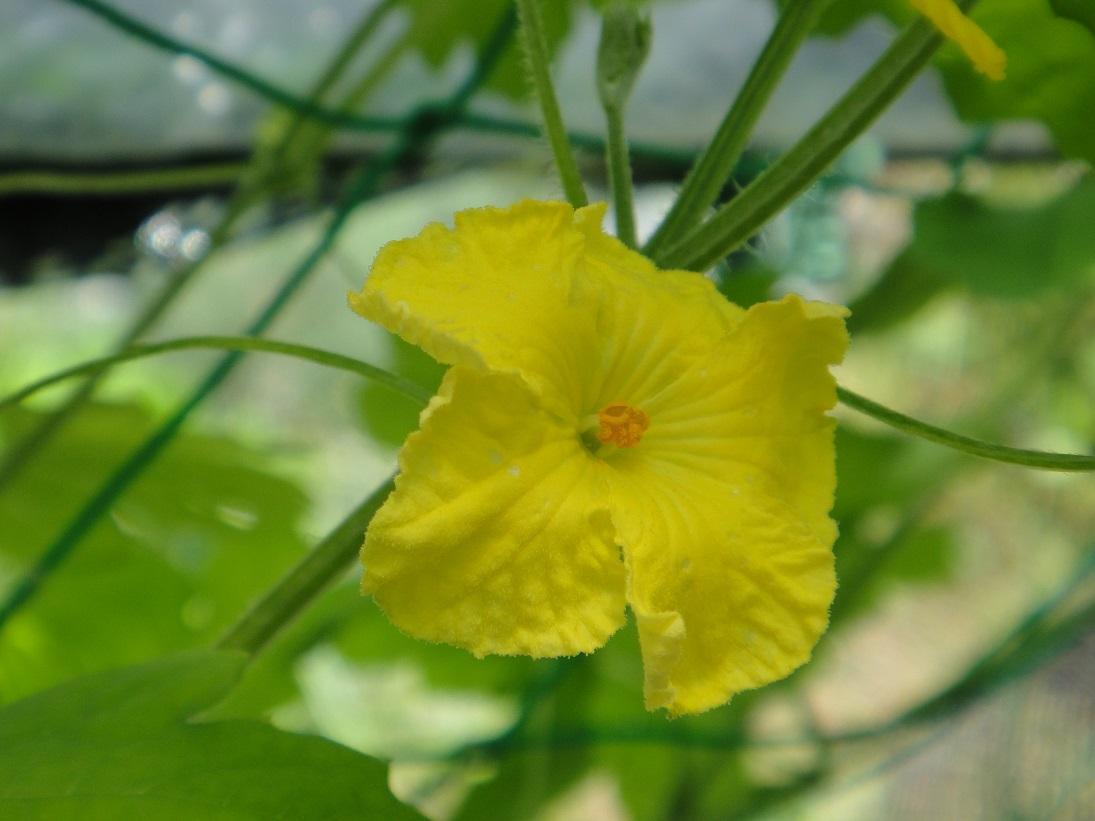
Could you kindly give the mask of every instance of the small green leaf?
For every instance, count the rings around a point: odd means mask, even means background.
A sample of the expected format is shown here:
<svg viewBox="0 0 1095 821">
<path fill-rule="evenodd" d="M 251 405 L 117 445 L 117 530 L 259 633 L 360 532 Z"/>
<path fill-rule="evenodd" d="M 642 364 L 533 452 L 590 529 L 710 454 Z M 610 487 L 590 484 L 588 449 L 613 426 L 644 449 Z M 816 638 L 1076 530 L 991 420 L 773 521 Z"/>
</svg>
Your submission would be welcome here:
<svg viewBox="0 0 1095 821">
<path fill-rule="evenodd" d="M 412 43 L 428 64 L 435 68 L 441 67 L 458 47 L 469 42 L 477 51 L 486 43 L 511 4 L 510 0 L 448 0 L 441 4 L 434 0 L 401 0 L 411 14 Z M 515 98 L 527 96 L 529 87 L 517 44 L 509 44 L 487 82 L 487 88 Z M 541 3 L 541 11 L 548 48 L 554 50 L 565 36 L 570 26 L 571 2 L 556 2 Z"/>
<path fill-rule="evenodd" d="M 363 381 L 359 392 L 361 419 L 369 435 L 376 440 L 397 448 L 418 426 L 418 419 L 422 409 L 421 404 L 369 381 Z M 385 339 L 389 349 L 388 359 L 391 371 L 423 387 L 430 393 L 435 393 L 447 368 L 416 347 L 393 335 L 386 335 Z"/>
<path fill-rule="evenodd" d="M 220 651 L 199 651 L 162 659 L 150 664 L 95 674 L 51 689 L 0 710 L 0 813 L 7 819 L 81 818 L 85 821 L 147 817 L 159 819 L 352 818 L 417 819 L 417 813 L 396 801 L 389 792 L 384 764 L 322 738 L 287 733 L 256 721 L 194 722 L 194 714 L 221 698 L 238 678 L 247 660 L 243 654 Z"/>
<path fill-rule="evenodd" d="M 717 285 L 719 291 L 732 302 L 744 308 L 769 299 L 772 287 L 779 277 L 777 273 L 766 266 L 760 265 L 754 265 L 746 267 L 731 269 L 719 269 Z"/>
</svg>

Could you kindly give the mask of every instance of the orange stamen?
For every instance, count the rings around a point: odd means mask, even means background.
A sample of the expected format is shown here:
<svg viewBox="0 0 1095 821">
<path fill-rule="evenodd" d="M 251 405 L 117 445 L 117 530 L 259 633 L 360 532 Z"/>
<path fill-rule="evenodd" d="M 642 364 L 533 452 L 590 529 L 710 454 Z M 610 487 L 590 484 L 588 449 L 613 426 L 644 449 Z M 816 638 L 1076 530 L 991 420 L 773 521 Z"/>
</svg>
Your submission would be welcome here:
<svg viewBox="0 0 1095 821">
<path fill-rule="evenodd" d="M 598 413 L 599 427 L 597 437 L 600 442 L 607 444 L 611 443 L 619 447 L 635 447 L 639 442 L 644 432 L 649 428 L 650 420 L 648 415 L 640 409 L 624 403 L 617 403 L 606 406 Z"/>
</svg>

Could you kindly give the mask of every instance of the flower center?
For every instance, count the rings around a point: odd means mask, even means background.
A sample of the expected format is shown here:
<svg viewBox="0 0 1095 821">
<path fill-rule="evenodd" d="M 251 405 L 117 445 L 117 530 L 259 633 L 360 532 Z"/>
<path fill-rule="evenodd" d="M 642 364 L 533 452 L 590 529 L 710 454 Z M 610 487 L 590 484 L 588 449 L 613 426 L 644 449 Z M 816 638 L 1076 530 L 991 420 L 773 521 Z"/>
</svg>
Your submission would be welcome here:
<svg viewBox="0 0 1095 821">
<path fill-rule="evenodd" d="M 599 411 L 597 437 L 600 442 L 626 448 L 635 446 L 639 443 L 644 432 L 649 428 L 650 418 L 643 410 L 624 403 L 613 403 Z"/>
</svg>

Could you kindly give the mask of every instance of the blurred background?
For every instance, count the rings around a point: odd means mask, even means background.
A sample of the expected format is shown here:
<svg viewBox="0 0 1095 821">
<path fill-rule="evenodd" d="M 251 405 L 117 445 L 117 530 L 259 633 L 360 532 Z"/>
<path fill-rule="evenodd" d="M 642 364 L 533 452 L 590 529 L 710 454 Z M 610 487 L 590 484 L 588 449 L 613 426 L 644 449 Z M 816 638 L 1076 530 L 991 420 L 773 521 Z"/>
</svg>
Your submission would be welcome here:
<svg viewBox="0 0 1095 821">
<path fill-rule="evenodd" d="M 219 712 L 318 733 L 392 762 L 392 789 L 436 818 L 655 819 L 763 818 L 866 819 L 1091 818 L 1095 811 L 1094 483 L 1089 475 L 1052 474 L 978 460 L 897 434 L 839 409 L 838 594 L 830 628 L 810 664 L 790 678 L 707 714 L 673 721 L 643 711 L 637 639 L 630 625 L 594 656 L 551 662 L 472 656 L 402 637 L 356 589 L 356 570 L 271 645 Z M 125 344 L 199 334 L 257 333 L 347 353 L 434 387 L 441 367 L 349 312 L 344 294 L 359 287 L 378 247 L 465 207 L 560 195 L 513 41 L 513 13 L 506 2 L 211 0 L 8 0 L 0 10 L 0 393 Z M 712 275 L 729 298 L 746 305 L 790 290 L 851 305 L 853 344 L 839 382 L 896 409 L 967 434 L 1022 447 L 1086 454 L 1095 437 L 1095 137 L 1088 132 L 1095 95 L 1095 37 L 1080 19 L 1054 17 L 1047 2 L 997 1 L 980 19 L 1010 55 L 1010 80 L 989 88 L 952 48 L 802 197 Z M 210 377 L 220 354 L 173 353 L 112 368 L 89 393 L 72 383 L 0 412 L 0 598 L 11 594 L 45 551 L 68 539 L 71 547 L 0 633 L 0 701 L 7 702 L 83 673 L 205 645 L 392 470 L 399 442 L 416 426 L 416 407 L 381 387 L 307 363 L 255 353 Z M 653 4 L 654 45 L 628 113 L 641 232 L 655 228 L 695 152 L 713 132 L 771 28 L 776 8 L 766 0 L 681 0 Z M 855 2 L 827 16 L 796 58 L 724 195 L 728 199 L 810 126 L 891 42 L 901 4 Z M 599 17 L 586 2 L 546 4 L 559 94 L 587 178 L 603 199 L 602 119 L 592 81 Z M 191 398 L 185 421 L 125 491 L 89 515 L 86 505 L 142 442 Z"/>
</svg>

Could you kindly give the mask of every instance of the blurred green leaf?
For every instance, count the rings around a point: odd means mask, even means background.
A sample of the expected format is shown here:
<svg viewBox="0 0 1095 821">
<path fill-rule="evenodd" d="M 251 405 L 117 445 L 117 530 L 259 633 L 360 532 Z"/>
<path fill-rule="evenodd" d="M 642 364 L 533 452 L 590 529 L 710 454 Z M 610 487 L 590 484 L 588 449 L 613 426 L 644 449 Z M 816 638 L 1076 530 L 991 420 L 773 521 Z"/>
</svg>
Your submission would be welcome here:
<svg viewBox="0 0 1095 821">
<path fill-rule="evenodd" d="M 915 523 L 916 509 L 921 499 L 945 484 L 958 461 L 953 455 L 904 438 L 863 433 L 842 425 L 836 432 L 838 487 L 834 513 L 839 523 L 839 537 L 835 548 L 839 586 L 832 613 L 832 625 L 867 609 L 897 583 L 929 584 L 947 579 L 952 569 L 954 547 L 948 530 L 936 528 L 922 528 Z"/>
<path fill-rule="evenodd" d="M 917 263 L 906 250 L 895 258 L 872 286 L 849 305 L 851 314 L 847 322 L 849 332 L 855 337 L 864 333 L 885 331 L 910 317 L 953 284 L 949 282 L 938 272 Z"/>
<path fill-rule="evenodd" d="M 1090 281 L 1095 271 L 1095 180 L 1089 176 L 1067 193 L 1045 204 L 1029 208 L 1001 208 L 990 206 L 968 195 L 956 193 L 920 204 L 915 211 L 915 235 L 906 263 L 964 286 L 976 294 L 995 297 L 1030 297 L 1052 288 L 1067 287 L 1082 281 Z"/>
<path fill-rule="evenodd" d="M 369 599 L 362 596 L 356 582 L 334 587 L 314 602 L 301 617 L 279 634 L 247 670 L 240 684 L 215 712 L 220 717 L 258 717 L 299 696 L 295 680 L 295 666 L 305 653 L 324 643 L 332 644 L 348 660 L 362 665 L 411 664 L 420 670 L 430 686 L 443 690 L 476 690 L 500 694 L 519 694 L 544 663 L 515 656 L 494 656 L 478 659 L 460 648 L 418 640 L 404 634 L 392 625 Z"/>
<path fill-rule="evenodd" d="M 731 270 L 720 267 L 717 285 L 718 289 L 728 300 L 746 309 L 752 305 L 769 299 L 772 287 L 780 276 L 766 266 L 754 265 Z"/>
<path fill-rule="evenodd" d="M 261 455 L 225 438 L 184 433 L 170 446 L 60 569 L 45 581 L 37 597 L 5 627 L 5 640 L 0 643 L 0 699 L 8 700 L 78 674 L 142 660 L 208 640 L 233 619 L 307 547 L 298 533 L 298 521 L 307 508 L 307 499 L 292 483 L 265 472 Z M 151 429 L 153 419 L 136 407 L 99 405 L 86 408 L 0 497 L 0 577 L 7 584 L 56 536 L 57 529 L 84 501 L 114 464 Z M 0 420 L 5 436 L 16 436 L 37 421 L 36 413 L 11 409 Z"/>
<path fill-rule="evenodd" d="M 1095 34 L 1095 4 L 1088 0 L 1050 0 L 1050 4 L 1053 10 L 1058 16 L 1074 20 L 1082 24 Z"/>
<path fill-rule="evenodd" d="M 446 62 L 454 51 L 463 44 L 470 44 L 478 53 L 487 42 L 511 4 L 510 0 L 450 0 L 440 3 L 429 0 L 403 0 L 411 15 L 413 45 L 431 66 L 438 68 Z M 508 46 L 484 87 L 515 98 L 524 97 L 530 90 L 516 37 Z M 571 2 L 560 1 L 540 4 L 547 46 L 553 52 L 570 28 Z"/>
<path fill-rule="evenodd" d="M 1095 219 L 1095 180 L 1089 174 L 1079 184 L 1055 199 L 1033 207 L 1003 208 L 989 205 L 967 194 L 955 193 L 917 205 L 914 215 L 914 236 L 909 246 L 897 256 L 874 284 L 850 305 L 849 329 L 854 335 L 885 330 L 913 315 L 936 296 L 957 285 L 977 295 L 1001 298 L 1031 298 L 1053 289 L 1064 289 L 1095 279 L 1095 233 L 1090 227 Z"/>
<path fill-rule="evenodd" d="M 409 434 L 417 429 L 421 405 L 382 386 L 363 379 L 359 394 L 361 418 L 366 430 L 374 440 L 396 447 L 400 446 Z M 389 350 L 389 370 L 433 392 L 439 387 L 446 367 L 430 357 L 419 348 L 411 345 L 396 336 L 390 334 L 385 337 Z"/>
<path fill-rule="evenodd" d="M 205 723 L 191 721 L 195 714 L 224 695 L 238 677 L 247 660 L 241 653 L 200 651 L 164 659 L 151 664 L 96 674 L 55 688 L 0 710 L 0 804 L 7 819 L 55 818 L 114 819 L 148 816 L 163 819 L 332 818 L 336 817 L 417 818 L 418 814 L 393 798 L 387 788 L 386 765 L 322 738 L 285 733 L 262 723 L 241 721 Z"/>
<path fill-rule="evenodd" d="M 944 582 L 950 578 L 955 569 L 957 547 L 950 529 L 942 527 L 915 527 L 898 535 L 894 540 L 880 545 L 867 542 L 854 536 L 842 537 L 837 549 L 838 557 L 838 577 L 849 582 L 848 588 L 838 592 L 838 597 L 833 610 L 833 623 L 866 612 L 889 592 L 905 584 L 926 585 Z M 854 570 L 847 568 L 853 558 L 860 563 Z M 865 565 L 869 568 L 869 572 L 864 572 Z"/>
<path fill-rule="evenodd" d="M 915 498 L 939 483 L 945 477 L 945 464 L 951 457 L 906 437 L 861 432 L 846 425 L 840 425 L 835 433 L 838 485 L 834 514 L 840 520 L 881 505 L 903 504 Z"/>
</svg>

